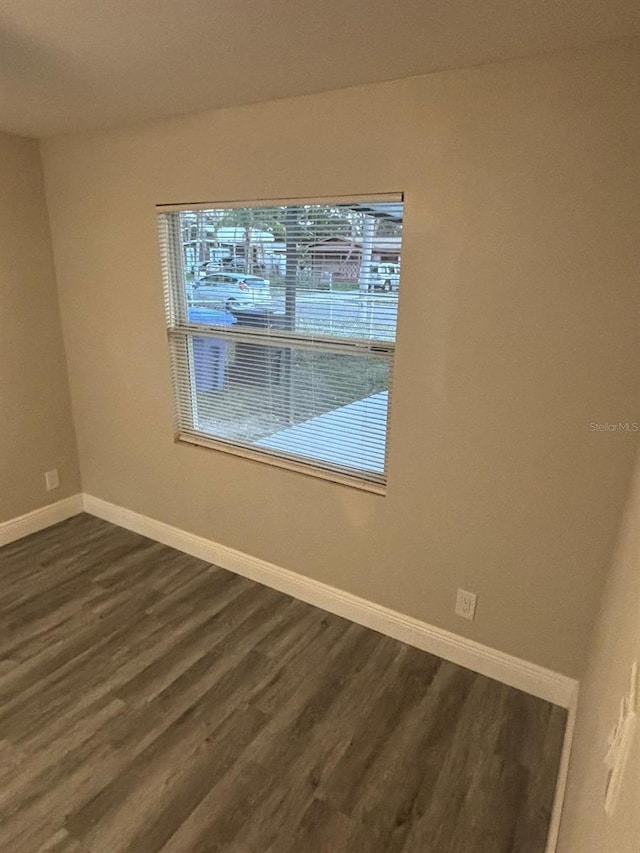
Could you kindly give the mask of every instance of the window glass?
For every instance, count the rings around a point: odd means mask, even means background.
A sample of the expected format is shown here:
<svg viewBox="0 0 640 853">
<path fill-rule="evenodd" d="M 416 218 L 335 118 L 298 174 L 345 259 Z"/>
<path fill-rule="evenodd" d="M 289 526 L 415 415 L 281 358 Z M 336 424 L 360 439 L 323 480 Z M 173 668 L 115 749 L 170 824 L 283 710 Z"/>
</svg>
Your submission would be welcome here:
<svg viewBox="0 0 640 853">
<path fill-rule="evenodd" d="M 159 220 L 178 438 L 359 484 L 383 486 L 385 482 L 390 396 L 396 336 L 403 221 L 402 196 L 321 203 L 298 202 L 160 210 Z"/>
</svg>

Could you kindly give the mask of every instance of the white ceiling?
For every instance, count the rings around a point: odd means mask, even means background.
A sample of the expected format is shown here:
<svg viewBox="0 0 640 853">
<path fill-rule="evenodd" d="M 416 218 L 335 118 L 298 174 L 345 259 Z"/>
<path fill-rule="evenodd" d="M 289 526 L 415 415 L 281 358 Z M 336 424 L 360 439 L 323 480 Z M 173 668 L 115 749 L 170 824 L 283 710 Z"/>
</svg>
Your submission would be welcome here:
<svg viewBox="0 0 640 853">
<path fill-rule="evenodd" d="M 181 113 L 303 94 L 528 55 L 640 33 L 640 3 L 636 0 L 2 0 L 0 7 L 0 130 L 38 136 L 112 126 Z"/>
</svg>

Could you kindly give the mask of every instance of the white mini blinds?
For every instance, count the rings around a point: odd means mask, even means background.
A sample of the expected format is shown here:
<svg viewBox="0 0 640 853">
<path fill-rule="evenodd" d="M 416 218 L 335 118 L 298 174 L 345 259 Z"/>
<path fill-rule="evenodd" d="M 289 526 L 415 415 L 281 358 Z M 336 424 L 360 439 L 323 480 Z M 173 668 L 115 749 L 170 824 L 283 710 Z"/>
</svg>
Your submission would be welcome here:
<svg viewBox="0 0 640 853">
<path fill-rule="evenodd" d="M 204 445 L 378 491 L 385 491 L 387 432 L 400 283 L 403 213 L 402 195 L 364 198 L 159 207 L 158 214 L 178 440 Z"/>
</svg>

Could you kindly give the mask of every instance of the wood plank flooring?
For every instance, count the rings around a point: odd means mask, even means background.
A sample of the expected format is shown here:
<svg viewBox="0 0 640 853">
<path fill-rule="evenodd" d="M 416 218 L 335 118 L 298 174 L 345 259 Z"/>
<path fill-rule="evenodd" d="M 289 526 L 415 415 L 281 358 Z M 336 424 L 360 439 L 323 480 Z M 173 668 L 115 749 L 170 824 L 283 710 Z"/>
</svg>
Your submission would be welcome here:
<svg viewBox="0 0 640 853">
<path fill-rule="evenodd" d="M 195 853 L 202 850 L 236 853 L 543 853 L 565 723 L 565 711 L 159 544 L 83 514 L 0 550 L 0 850 L 4 853 Z"/>
</svg>

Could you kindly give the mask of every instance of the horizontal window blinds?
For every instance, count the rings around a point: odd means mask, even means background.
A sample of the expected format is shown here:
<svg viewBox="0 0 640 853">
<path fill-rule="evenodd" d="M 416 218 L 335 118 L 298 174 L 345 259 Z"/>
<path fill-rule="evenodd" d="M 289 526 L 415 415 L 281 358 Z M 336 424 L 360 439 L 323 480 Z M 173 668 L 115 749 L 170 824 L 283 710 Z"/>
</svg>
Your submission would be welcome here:
<svg viewBox="0 0 640 853">
<path fill-rule="evenodd" d="M 220 206 L 171 207 L 158 213 L 178 439 L 236 452 L 365 485 L 383 486 L 386 481 L 387 431 L 399 293 L 403 212 L 401 196 L 348 201 Z"/>
</svg>

